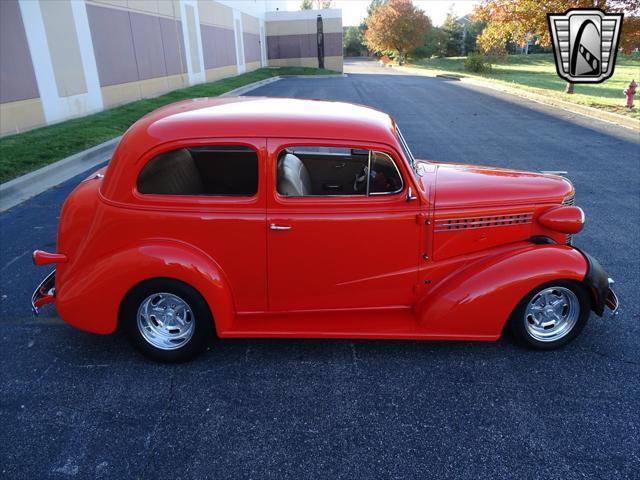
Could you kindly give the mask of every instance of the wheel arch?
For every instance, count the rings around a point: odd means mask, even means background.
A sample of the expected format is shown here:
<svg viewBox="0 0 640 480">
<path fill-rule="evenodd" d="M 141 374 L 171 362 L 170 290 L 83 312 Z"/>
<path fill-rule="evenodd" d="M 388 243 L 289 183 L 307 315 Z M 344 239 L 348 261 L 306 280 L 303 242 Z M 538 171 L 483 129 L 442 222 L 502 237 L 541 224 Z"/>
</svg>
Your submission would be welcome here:
<svg viewBox="0 0 640 480">
<path fill-rule="evenodd" d="M 73 276 L 67 279 L 57 292 L 56 307 L 65 321 L 85 331 L 107 334 L 114 332 L 117 328 L 121 304 L 125 297 L 137 284 L 156 278 L 168 278 L 182 282 L 192 287 L 202 296 L 209 307 L 217 331 L 224 330 L 233 320 L 235 309 L 231 287 L 221 267 L 207 254 L 193 245 L 178 241 L 163 239 L 149 239 L 113 253 L 76 271 Z M 100 310 L 87 319 L 86 311 Z M 83 281 L 84 278 L 91 278 L 90 282 Z M 95 308 L 97 303 L 101 309 Z"/>
<path fill-rule="evenodd" d="M 580 252 L 568 246 L 544 244 L 538 245 L 527 243 L 517 250 L 479 259 L 435 285 L 432 289 L 419 300 L 416 306 L 416 315 L 421 327 L 430 332 L 481 338 L 499 338 L 507 321 L 521 300 L 536 287 L 549 281 L 562 279 L 583 284 L 587 270 L 587 262 Z"/>
</svg>

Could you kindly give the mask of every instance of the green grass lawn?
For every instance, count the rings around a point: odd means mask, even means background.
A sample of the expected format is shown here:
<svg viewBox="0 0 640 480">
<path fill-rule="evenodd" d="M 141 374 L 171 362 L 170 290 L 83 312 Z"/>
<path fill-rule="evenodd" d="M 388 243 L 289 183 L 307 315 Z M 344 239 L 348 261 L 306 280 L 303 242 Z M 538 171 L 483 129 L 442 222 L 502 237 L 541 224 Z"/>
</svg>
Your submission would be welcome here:
<svg viewBox="0 0 640 480">
<path fill-rule="evenodd" d="M 564 94 L 566 82 L 557 76 L 552 54 L 533 54 L 531 55 L 510 55 L 505 62 L 494 64 L 491 73 L 477 74 L 464 70 L 464 57 L 439 58 L 417 61 L 406 66 L 433 71 L 435 73 L 451 73 L 514 86 L 521 86 L 530 91 L 571 102 L 599 108 L 640 119 L 640 100 L 636 94 L 636 107 L 630 111 L 624 107 L 625 97 L 622 92 L 633 78 L 640 83 L 640 59 L 618 55 L 614 74 L 611 78 L 600 84 L 583 84 L 575 85 L 575 94 Z"/>
<path fill-rule="evenodd" d="M 215 96 L 257 81 L 280 75 L 316 75 L 337 74 L 333 71 L 299 67 L 284 67 L 280 68 L 265 68 L 229 78 L 173 91 L 161 96 L 137 101 L 84 117 L 67 121 L 18 134 L 0 138 L 0 184 L 11 179 L 106 141 L 121 134 L 138 119 L 153 110 L 170 103 L 190 98 Z"/>
</svg>

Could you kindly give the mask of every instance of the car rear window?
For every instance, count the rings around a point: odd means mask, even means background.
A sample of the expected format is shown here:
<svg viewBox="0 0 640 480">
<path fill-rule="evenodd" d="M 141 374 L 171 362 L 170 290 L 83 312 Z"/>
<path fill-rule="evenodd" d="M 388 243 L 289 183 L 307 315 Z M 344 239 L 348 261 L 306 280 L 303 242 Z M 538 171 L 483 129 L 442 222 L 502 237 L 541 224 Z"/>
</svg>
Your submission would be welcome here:
<svg viewBox="0 0 640 480">
<path fill-rule="evenodd" d="M 245 146 L 201 146 L 178 149 L 163 153 L 150 160 L 141 171 L 137 181 L 137 188 L 140 193 L 147 194 L 205 196 L 255 196 L 258 188 L 258 157 L 254 150 Z"/>
</svg>

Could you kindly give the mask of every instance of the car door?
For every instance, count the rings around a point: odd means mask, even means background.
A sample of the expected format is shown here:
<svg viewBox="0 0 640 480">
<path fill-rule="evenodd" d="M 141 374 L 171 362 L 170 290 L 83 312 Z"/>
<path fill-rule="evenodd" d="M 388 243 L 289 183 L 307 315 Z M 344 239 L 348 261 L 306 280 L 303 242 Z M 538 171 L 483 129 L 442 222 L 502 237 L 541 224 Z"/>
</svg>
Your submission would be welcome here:
<svg viewBox="0 0 640 480">
<path fill-rule="evenodd" d="M 405 306 L 413 304 L 420 254 L 421 222 L 418 222 L 422 201 L 417 198 L 407 202 L 407 191 L 414 184 L 406 167 L 392 149 L 381 145 L 370 148 L 350 142 L 304 142 L 282 139 L 268 139 L 267 247 L 268 297 L 270 311 L 366 308 Z M 325 194 L 321 191 L 302 196 L 285 195 L 278 191 L 279 170 L 287 150 L 295 146 L 307 146 L 347 148 L 356 153 L 363 149 L 380 152 L 381 157 L 390 159 L 399 176 L 399 183 L 393 192 L 373 192 L 345 195 Z M 313 181 L 320 170 L 303 173 L 309 176 L 308 185 L 323 183 Z"/>
<path fill-rule="evenodd" d="M 164 238 L 176 240 L 196 248 L 209 257 L 222 271 L 232 294 L 236 311 L 240 313 L 267 310 L 266 229 L 266 138 L 238 138 L 208 139 L 189 139 L 161 145 L 147 153 L 141 160 L 142 167 L 137 180 L 135 198 L 140 207 L 135 216 L 135 228 L 141 238 L 157 238 L 160 234 Z"/>
</svg>

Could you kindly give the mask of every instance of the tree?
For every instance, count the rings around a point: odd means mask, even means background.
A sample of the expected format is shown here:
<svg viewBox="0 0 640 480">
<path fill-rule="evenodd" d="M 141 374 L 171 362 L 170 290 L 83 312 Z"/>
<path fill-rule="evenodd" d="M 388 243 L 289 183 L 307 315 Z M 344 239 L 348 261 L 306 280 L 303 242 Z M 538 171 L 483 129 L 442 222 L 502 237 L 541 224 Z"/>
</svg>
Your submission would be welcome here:
<svg viewBox="0 0 640 480">
<path fill-rule="evenodd" d="M 331 8 L 331 0 L 302 0 L 300 7 L 301 10 L 326 9 Z"/>
<path fill-rule="evenodd" d="M 442 57 L 446 56 L 449 37 L 447 33 L 442 28 L 436 27 L 432 27 L 427 33 L 424 38 L 424 46 L 419 48 L 417 53 L 418 53 L 423 57 L 429 58 L 433 56 L 438 57 Z"/>
<path fill-rule="evenodd" d="M 363 44 L 366 48 L 366 43 L 364 40 L 364 36 L 367 29 L 368 28 L 366 22 L 367 18 L 371 17 L 376 10 L 380 7 L 386 4 L 388 0 L 371 0 L 369 5 L 367 8 L 367 16 L 360 25 L 359 27 L 363 35 Z"/>
<path fill-rule="evenodd" d="M 635 49 L 640 48 L 640 7 L 633 13 L 625 13 L 624 19 L 620 35 L 620 47 L 625 54 L 631 54 Z"/>
<path fill-rule="evenodd" d="M 360 27 L 352 26 L 348 26 L 343 28 L 343 51 L 345 56 L 359 56 L 363 49 L 363 32 Z"/>
<path fill-rule="evenodd" d="M 509 39 L 519 45 L 524 45 L 530 35 L 535 35 L 536 43 L 544 47 L 551 45 L 551 39 L 547 21 L 547 13 L 562 13 L 571 8 L 600 8 L 608 12 L 624 12 L 625 16 L 620 39 L 620 48 L 625 52 L 629 53 L 640 44 L 640 4 L 637 0 L 483 0 L 481 4 L 474 9 L 474 19 L 486 21 L 487 25 L 478 38 L 478 44 L 482 50 L 490 54 L 506 55 L 506 44 Z M 572 93 L 573 85 L 569 83 L 567 87 L 567 93 Z"/>
<path fill-rule="evenodd" d="M 462 54 L 463 40 L 463 28 L 452 10 L 450 10 L 442 26 L 442 31 L 446 33 L 447 37 L 447 41 L 446 56 L 458 56 Z"/>
<path fill-rule="evenodd" d="M 530 34 L 535 35 L 537 43 L 544 47 L 550 46 L 551 40 L 547 22 L 547 13 L 562 13 L 571 8 L 599 8 L 608 12 L 624 12 L 625 16 L 620 39 L 620 48 L 626 53 L 630 53 L 640 45 L 640 2 L 636 0 L 513 0 L 509 1 L 499 0 L 484 0 L 474 11 L 474 19 L 487 21 L 487 25 L 478 39 L 479 46 L 487 51 L 504 48 L 509 37 L 519 45 L 523 45 Z"/>
<path fill-rule="evenodd" d="M 468 54 L 477 50 L 477 39 L 484 29 L 487 23 L 483 21 L 472 21 L 467 24 L 466 29 L 466 33 L 464 36 L 464 53 Z"/>
<path fill-rule="evenodd" d="M 367 8 L 367 17 L 368 17 L 372 16 L 375 11 L 376 10 L 380 7 L 387 3 L 388 0 L 372 0 Z"/>
<path fill-rule="evenodd" d="M 404 63 L 407 51 L 412 48 L 421 46 L 425 35 L 431 27 L 430 21 L 423 11 L 414 6 L 410 0 L 389 0 L 374 10 L 372 14 L 366 20 L 367 29 L 365 33 L 365 40 L 369 49 L 378 52 L 390 51 L 395 53 L 400 64 Z"/>
</svg>

